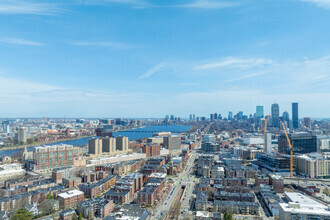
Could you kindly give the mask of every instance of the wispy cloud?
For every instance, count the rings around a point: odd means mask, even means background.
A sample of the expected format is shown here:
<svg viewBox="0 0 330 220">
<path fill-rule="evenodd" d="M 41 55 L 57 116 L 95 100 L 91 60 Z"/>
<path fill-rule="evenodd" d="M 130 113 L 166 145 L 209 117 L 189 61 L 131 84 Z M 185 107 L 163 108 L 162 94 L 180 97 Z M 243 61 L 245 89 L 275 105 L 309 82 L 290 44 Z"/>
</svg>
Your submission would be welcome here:
<svg viewBox="0 0 330 220">
<path fill-rule="evenodd" d="M 95 5 L 99 5 L 110 6 L 115 4 L 120 5 L 125 5 L 129 6 L 133 8 L 144 8 L 153 7 L 154 5 L 144 0 L 82 0 L 81 2 L 86 4 Z"/>
<path fill-rule="evenodd" d="M 72 45 L 79 46 L 91 46 L 104 47 L 108 47 L 116 49 L 122 49 L 122 50 L 134 48 L 135 46 L 124 43 L 119 42 L 101 41 L 77 41 L 72 43 L 74 44 Z"/>
<path fill-rule="evenodd" d="M 213 62 L 200 65 L 196 66 L 195 69 L 200 70 L 210 69 L 226 67 L 227 68 L 250 68 L 265 65 L 274 63 L 273 62 L 273 60 L 262 58 L 253 58 L 245 59 L 233 57 L 227 57 L 217 62 Z"/>
<path fill-rule="evenodd" d="M 177 85 L 182 86 L 197 86 L 201 84 L 199 83 L 185 82 L 184 83 L 180 83 Z"/>
<path fill-rule="evenodd" d="M 232 7 L 238 6 L 240 4 L 237 2 L 230 1 L 216 0 L 194 0 L 193 2 L 185 4 L 179 5 L 174 6 L 177 7 L 194 8 L 205 9 L 218 9 Z"/>
<path fill-rule="evenodd" d="M 233 82 L 242 80 L 256 77 L 264 75 L 268 73 L 268 71 L 260 71 L 262 72 L 251 73 L 253 74 L 242 75 L 242 76 L 227 80 L 225 81 L 228 82 Z"/>
<path fill-rule="evenodd" d="M 330 9 L 330 1 L 328 0 L 302 0 L 300 1 L 313 3 L 320 7 L 323 7 L 327 9 Z"/>
<path fill-rule="evenodd" d="M 58 13 L 63 10 L 58 8 L 55 4 L 43 3 L 38 3 L 30 1 L 24 0 L 0 0 L 0 14 L 24 14 L 45 15 L 53 15 Z"/>
<path fill-rule="evenodd" d="M 3 43 L 10 44 L 20 45 L 33 46 L 44 46 L 45 44 L 40 42 L 32 41 L 24 39 L 18 38 L 6 38 L 2 40 Z"/>
<path fill-rule="evenodd" d="M 139 75 L 139 79 L 141 79 L 148 78 L 154 74 L 162 68 L 166 66 L 166 64 L 164 63 L 160 63 L 154 66 L 146 72 L 140 76 Z"/>
</svg>

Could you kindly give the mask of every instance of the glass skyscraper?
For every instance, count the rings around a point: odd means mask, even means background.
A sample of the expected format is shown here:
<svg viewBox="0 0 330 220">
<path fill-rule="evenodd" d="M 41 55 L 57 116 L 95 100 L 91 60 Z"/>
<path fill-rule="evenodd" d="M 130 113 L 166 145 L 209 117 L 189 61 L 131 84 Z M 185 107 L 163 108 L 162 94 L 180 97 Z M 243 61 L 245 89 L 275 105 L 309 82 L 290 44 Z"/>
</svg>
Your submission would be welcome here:
<svg viewBox="0 0 330 220">
<path fill-rule="evenodd" d="M 299 123 L 298 119 L 299 121 L 298 114 L 298 103 L 292 103 L 292 114 L 293 128 L 296 129 L 299 127 Z"/>
<path fill-rule="evenodd" d="M 280 127 L 279 112 L 279 105 L 277 103 L 273 103 L 275 104 L 272 104 L 271 109 L 272 125 L 274 127 Z"/>
<path fill-rule="evenodd" d="M 264 107 L 262 106 L 256 106 L 256 118 L 259 119 L 264 117 Z"/>
</svg>

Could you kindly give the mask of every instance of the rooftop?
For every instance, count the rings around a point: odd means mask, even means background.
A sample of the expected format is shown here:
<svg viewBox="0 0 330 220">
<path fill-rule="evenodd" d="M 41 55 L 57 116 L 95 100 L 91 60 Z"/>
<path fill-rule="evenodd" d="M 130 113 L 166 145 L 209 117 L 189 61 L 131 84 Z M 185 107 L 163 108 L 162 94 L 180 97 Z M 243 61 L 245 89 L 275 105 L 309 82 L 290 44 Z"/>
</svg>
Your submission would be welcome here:
<svg viewBox="0 0 330 220">
<path fill-rule="evenodd" d="M 72 191 L 63 192 L 65 193 L 60 193 L 58 196 L 64 199 L 69 198 L 75 196 L 83 195 L 84 193 L 82 191 L 76 190 L 70 190 Z"/>
</svg>

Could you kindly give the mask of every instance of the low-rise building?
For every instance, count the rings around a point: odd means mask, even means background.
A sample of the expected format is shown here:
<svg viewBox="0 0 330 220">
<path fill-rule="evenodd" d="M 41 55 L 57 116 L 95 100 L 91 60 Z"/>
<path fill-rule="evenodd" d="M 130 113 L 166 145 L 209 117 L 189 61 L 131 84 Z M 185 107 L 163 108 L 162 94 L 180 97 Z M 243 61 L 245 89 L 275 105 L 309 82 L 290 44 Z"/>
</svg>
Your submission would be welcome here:
<svg viewBox="0 0 330 220">
<path fill-rule="evenodd" d="M 16 164 L 2 164 L 4 165 L 0 165 L 0 180 L 6 180 L 14 178 L 21 176 L 24 176 L 26 172 L 20 165 Z"/>
<path fill-rule="evenodd" d="M 77 190 L 73 190 L 69 191 L 58 194 L 58 198 L 60 205 L 61 209 L 66 209 L 70 208 L 74 206 L 79 202 L 83 201 L 84 199 L 84 192 Z"/>
<path fill-rule="evenodd" d="M 114 186 L 117 179 L 117 176 L 113 175 L 108 175 L 103 179 L 98 182 L 94 183 L 87 183 L 80 185 L 80 190 L 84 192 L 86 197 L 89 198 L 94 198 L 103 192 L 110 189 L 112 185 L 113 186 Z"/>
<path fill-rule="evenodd" d="M 93 198 L 95 199 L 91 199 L 81 202 L 80 201 L 77 205 L 77 212 L 82 214 L 82 217 L 89 219 L 92 219 L 96 217 L 99 218 L 103 218 L 107 216 L 113 211 L 114 207 L 113 201 L 101 198 Z"/>
<path fill-rule="evenodd" d="M 310 198 L 299 193 L 286 192 L 285 195 L 286 199 L 290 202 L 286 203 L 282 203 L 278 204 L 280 205 L 279 219 L 320 219 L 324 220 L 330 218 L 330 211 L 329 206 L 326 206 L 315 201 Z"/>
</svg>

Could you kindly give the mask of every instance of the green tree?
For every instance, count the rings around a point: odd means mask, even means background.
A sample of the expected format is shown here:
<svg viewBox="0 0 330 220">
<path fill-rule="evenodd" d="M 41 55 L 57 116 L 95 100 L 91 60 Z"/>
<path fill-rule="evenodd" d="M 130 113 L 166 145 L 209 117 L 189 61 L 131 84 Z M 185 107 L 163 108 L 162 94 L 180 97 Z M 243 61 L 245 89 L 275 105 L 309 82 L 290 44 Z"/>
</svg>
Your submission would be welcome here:
<svg viewBox="0 0 330 220">
<path fill-rule="evenodd" d="M 18 210 L 17 210 L 12 218 L 12 220 L 32 220 L 33 218 L 33 217 L 32 213 L 28 212 L 26 209 L 22 208 Z"/>
<path fill-rule="evenodd" d="M 82 220 L 83 218 L 82 217 L 82 213 L 79 213 L 79 215 L 78 220 Z"/>
<path fill-rule="evenodd" d="M 72 218 L 72 220 L 78 220 L 78 217 L 75 213 Z"/>
<path fill-rule="evenodd" d="M 55 197 L 50 193 L 49 192 L 46 196 L 46 199 L 51 200 Z"/>
<path fill-rule="evenodd" d="M 233 219 L 232 215 L 226 212 L 224 214 L 224 220 L 233 220 Z"/>
</svg>

